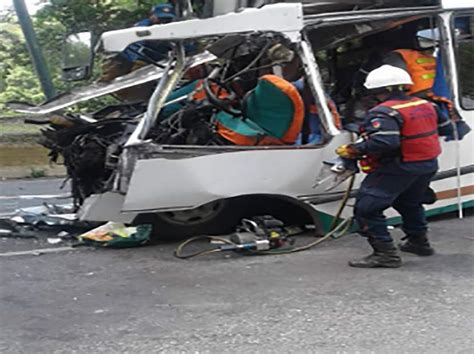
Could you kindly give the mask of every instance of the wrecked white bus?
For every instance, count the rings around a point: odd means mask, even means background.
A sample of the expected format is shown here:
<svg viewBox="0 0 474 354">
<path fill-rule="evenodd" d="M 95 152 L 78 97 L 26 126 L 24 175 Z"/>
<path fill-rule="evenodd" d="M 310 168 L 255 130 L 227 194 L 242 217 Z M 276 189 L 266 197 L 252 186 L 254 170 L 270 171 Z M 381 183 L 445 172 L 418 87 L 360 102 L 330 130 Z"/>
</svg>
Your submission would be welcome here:
<svg viewBox="0 0 474 354">
<path fill-rule="evenodd" d="M 145 101 L 123 103 L 107 107 L 91 116 L 68 114 L 44 131 L 44 145 L 51 149 L 53 157 L 62 156 L 72 183 L 72 191 L 82 218 L 89 220 L 152 223 L 156 233 L 167 236 L 187 236 L 195 234 L 227 232 L 244 216 L 252 212 L 269 213 L 284 219 L 299 207 L 318 221 L 321 229 L 336 215 L 348 182 L 328 191 L 331 180 L 314 186 L 325 160 L 334 158 L 336 147 L 353 139 L 353 134 L 344 128 L 363 117 L 372 102 L 362 88 L 360 76 L 387 51 L 416 46 L 416 33 L 425 30 L 437 33 L 438 55 L 444 59 L 443 73 L 456 110 L 469 125 L 474 126 L 474 100 L 472 56 L 474 43 L 474 10 L 468 1 L 313 1 L 272 4 L 204 19 L 196 19 L 148 27 L 136 27 L 103 33 L 100 44 L 106 52 L 119 52 L 138 41 L 168 41 L 174 45 L 168 61 L 145 67 L 107 83 L 97 83 L 61 96 L 36 108 L 14 103 L 15 110 L 31 114 L 46 114 L 62 110 L 77 103 L 144 83 L 154 82 L 153 94 Z M 474 162 L 472 136 L 462 140 L 442 143 L 443 153 L 440 158 L 440 171 L 432 184 L 438 200 L 427 207 L 428 214 L 432 215 L 472 206 L 474 190 L 472 175 Z M 317 112 L 318 126 L 312 130 L 304 121 L 307 111 Z M 71 74 L 81 76 L 87 70 L 78 65 Z M 397 213 L 389 211 L 390 222 L 397 223 Z M 352 209 L 347 207 L 342 216 L 350 217 Z M 363 176 L 358 175 L 354 187 L 355 191 Z M 185 48 L 191 43 L 195 48 L 192 54 Z"/>
</svg>

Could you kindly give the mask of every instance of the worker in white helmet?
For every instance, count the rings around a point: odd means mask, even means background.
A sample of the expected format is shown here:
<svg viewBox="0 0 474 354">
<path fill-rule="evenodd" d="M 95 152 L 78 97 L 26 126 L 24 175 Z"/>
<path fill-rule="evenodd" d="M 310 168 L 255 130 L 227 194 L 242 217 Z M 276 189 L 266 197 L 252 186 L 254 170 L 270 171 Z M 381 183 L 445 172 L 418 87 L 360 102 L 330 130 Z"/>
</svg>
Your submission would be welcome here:
<svg viewBox="0 0 474 354">
<path fill-rule="evenodd" d="M 437 157 L 442 152 L 438 136 L 452 134 L 452 127 L 448 118 L 442 115 L 436 105 L 423 99 L 405 95 L 413 82 L 407 71 L 390 65 L 384 65 L 368 73 L 364 86 L 376 97 L 379 104 L 370 110 L 360 129 L 362 141 L 352 144 L 340 146 L 335 152 L 342 157 L 350 159 L 359 159 L 362 171 L 368 174 L 362 183 L 357 196 L 354 213 L 362 235 L 366 237 L 375 252 L 360 260 L 349 262 L 350 266 L 362 268 L 373 268 L 377 267 L 394 268 L 402 266 L 401 259 L 388 230 L 384 213 L 386 209 L 393 207 L 401 214 L 407 242 L 400 246 L 402 251 L 414 253 L 421 256 L 431 256 L 434 251 L 427 238 L 427 224 L 423 207 L 431 179 L 438 169 Z"/>
</svg>

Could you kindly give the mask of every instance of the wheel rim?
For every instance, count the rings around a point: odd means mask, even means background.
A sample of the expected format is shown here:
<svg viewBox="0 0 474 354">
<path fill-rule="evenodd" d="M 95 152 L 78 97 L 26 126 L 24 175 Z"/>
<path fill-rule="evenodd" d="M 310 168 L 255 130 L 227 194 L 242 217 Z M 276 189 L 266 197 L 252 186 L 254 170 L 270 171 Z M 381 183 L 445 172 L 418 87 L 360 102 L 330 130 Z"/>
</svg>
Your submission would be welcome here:
<svg viewBox="0 0 474 354">
<path fill-rule="evenodd" d="M 206 222 L 213 219 L 217 214 L 219 214 L 226 204 L 226 202 L 222 200 L 206 204 L 194 209 L 166 212 L 160 213 L 159 216 L 169 223 L 189 226 Z"/>
</svg>

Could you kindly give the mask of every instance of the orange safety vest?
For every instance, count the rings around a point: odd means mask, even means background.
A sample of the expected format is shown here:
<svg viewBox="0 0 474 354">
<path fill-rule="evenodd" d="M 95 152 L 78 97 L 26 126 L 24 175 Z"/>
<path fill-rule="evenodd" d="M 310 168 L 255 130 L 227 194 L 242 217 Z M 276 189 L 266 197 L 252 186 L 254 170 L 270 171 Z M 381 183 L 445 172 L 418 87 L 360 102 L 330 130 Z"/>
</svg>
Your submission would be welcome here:
<svg viewBox="0 0 474 354">
<path fill-rule="evenodd" d="M 407 66 L 407 70 L 411 77 L 414 84 L 409 87 L 408 95 L 412 95 L 419 92 L 432 89 L 436 73 L 436 59 L 431 55 L 427 55 L 415 50 L 407 49 L 400 49 L 395 51 L 395 52 L 400 54 L 403 58 Z"/>
</svg>

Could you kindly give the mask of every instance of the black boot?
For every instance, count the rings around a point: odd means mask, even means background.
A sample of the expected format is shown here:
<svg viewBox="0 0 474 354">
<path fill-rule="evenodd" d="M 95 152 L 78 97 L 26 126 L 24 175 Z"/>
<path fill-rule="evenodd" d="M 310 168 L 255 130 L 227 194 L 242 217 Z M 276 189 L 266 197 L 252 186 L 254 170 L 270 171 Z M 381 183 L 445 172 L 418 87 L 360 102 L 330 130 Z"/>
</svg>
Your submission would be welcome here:
<svg viewBox="0 0 474 354">
<path fill-rule="evenodd" d="M 408 235 L 401 240 L 407 239 L 405 243 L 399 245 L 400 250 L 404 252 L 409 252 L 421 256 L 429 256 L 434 254 L 434 250 L 431 246 L 428 240 L 426 233 L 414 235 Z"/>
<path fill-rule="evenodd" d="M 402 262 L 397 250 L 393 242 L 382 242 L 369 239 L 369 243 L 370 243 L 374 251 L 372 254 L 359 260 L 352 261 L 348 262 L 351 267 L 364 268 L 397 268 L 401 266 Z"/>
</svg>

